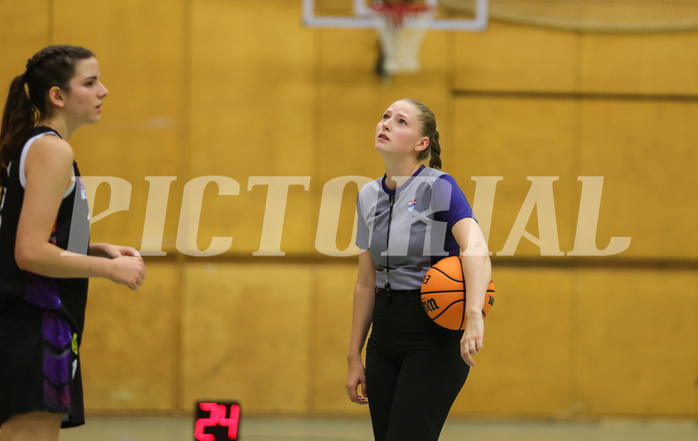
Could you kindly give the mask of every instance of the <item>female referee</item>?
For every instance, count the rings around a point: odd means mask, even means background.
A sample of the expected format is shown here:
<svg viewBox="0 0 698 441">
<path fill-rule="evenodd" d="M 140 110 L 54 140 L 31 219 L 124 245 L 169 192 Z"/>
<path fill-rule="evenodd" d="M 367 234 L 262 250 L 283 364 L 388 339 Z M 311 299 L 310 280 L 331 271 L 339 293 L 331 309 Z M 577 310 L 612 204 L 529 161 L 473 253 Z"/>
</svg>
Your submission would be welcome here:
<svg viewBox="0 0 698 441">
<path fill-rule="evenodd" d="M 3 188 L 0 210 L 0 364 L 0 441 L 56 441 L 61 428 L 84 424 L 82 388 L 78 350 L 83 329 L 89 277 L 105 277 L 136 290 L 144 281 L 145 267 L 142 258 L 134 248 L 97 243 L 89 244 L 89 214 L 85 192 L 68 138 L 81 126 L 99 121 L 102 103 L 108 92 L 100 80 L 99 65 L 93 53 L 85 48 L 63 45 L 46 47 L 28 60 L 25 72 L 12 81 L 4 111 L 0 136 L 0 184 Z"/>
<path fill-rule="evenodd" d="M 375 441 L 436 441 L 452 405 L 467 377 L 470 367 L 475 365 L 473 358 L 483 346 L 484 325 L 481 313 L 491 273 L 491 265 L 486 243 L 468 202 L 453 178 L 439 169 L 441 165 L 439 138 L 434 114 L 422 103 L 404 98 L 394 103 L 386 110 L 376 128 L 375 147 L 385 162 L 385 175 L 361 188 L 357 201 L 358 225 L 356 245 L 360 248 L 358 275 L 354 290 L 352 327 L 348 355 L 347 393 L 352 402 L 369 405 Z M 425 274 L 432 264 L 446 256 L 463 254 L 463 269 L 468 288 L 466 304 L 467 323 L 464 331 L 453 331 L 440 327 L 429 319 L 421 304 L 420 289 Z M 362 363 L 361 353 L 371 324 L 373 326 L 366 350 L 366 368 Z M 419 163 L 429 157 L 429 168 Z"/>
</svg>

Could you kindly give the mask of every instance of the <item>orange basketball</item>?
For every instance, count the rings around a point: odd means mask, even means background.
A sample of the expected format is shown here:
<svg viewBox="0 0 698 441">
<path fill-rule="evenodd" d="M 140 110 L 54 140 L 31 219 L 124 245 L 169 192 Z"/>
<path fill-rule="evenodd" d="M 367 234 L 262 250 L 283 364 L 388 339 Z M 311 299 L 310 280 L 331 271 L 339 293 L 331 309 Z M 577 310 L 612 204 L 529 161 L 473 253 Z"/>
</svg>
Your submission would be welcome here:
<svg viewBox="0 0 698 441">
<path fill-rule="evenodd" d="M 462 268 L 462 261 L 460 256 L 450 256 L 439 261 L 427 271 L 421 289 L 421 297 L 423 306 L 427 314 L 434 322 L 443 327 L 454 330 L 463 330 L 466 322 L 465 311 L 465 303 L 466 293 Z M 488 315 L 494 303 L 495 289 L 494 281 L 490 280 L 482 313 L 484 318 Z"/>
</svg>

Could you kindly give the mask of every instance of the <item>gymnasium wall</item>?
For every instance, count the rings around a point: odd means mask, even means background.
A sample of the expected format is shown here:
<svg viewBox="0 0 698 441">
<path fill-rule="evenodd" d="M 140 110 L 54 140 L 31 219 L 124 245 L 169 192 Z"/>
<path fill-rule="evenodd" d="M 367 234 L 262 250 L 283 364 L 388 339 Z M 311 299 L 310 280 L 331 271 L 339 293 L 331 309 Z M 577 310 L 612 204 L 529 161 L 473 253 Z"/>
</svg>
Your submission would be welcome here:
<svg viewBox="0 0 698 441">
<path fill-rule="evenodd" d="M 373 150 L 374 127 L 388 104 L 410 96 L 428 104 L 436 113 L 442 138 L 444 169 L 459 181 L 488 234 L 498 301 L 486 324 L 485 348 L 453 410 L 453 416 L 534 417 L 628 416 L 698 418 L 698 153 L 698 33 L 598 34 L 557 31 L 493 21 L 485 33 L 429 32 L 423 45 L 421 73 L 395 77 L 389 86 L 373 74 L 378 42 L 371 30 L 306 29 L 300 23 L 300 0 L 27 0 L 20 2 L 1 0 L 0 5 L 0 82 L 5 91 L 12 77 L 21 73 L 27 58 L 47 44 L 66 43 L 87 46 L 96 52 L 108 90 L 101 124 L 80 129 L 71 140 L 94 202 L 92 240 L 143 246 L 148 268 L 147 283 L 137 293 L 103 280 L 92 280 L 86 333 L 82 350 L 87 405 L 92 412 L 141 414 L 190 412 L 196 399 L 237 399 L 251 415 L 367 415 L 367 409 L 349 403 L 344 387 L 355 265 L 351 243 L 354 202 L 359 185 L 341 181 L 346 176 L 373 178 L 383 175 L 382 159 Z"/>
</svg>

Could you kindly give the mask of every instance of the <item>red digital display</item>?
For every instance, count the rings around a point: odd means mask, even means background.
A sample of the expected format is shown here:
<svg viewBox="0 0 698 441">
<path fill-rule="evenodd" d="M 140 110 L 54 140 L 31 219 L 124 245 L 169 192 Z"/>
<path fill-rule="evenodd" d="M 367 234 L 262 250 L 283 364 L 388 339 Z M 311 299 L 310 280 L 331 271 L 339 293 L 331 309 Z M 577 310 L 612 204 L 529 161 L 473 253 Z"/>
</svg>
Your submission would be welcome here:
<svg viewBox="0 0 698 441">
<path fill-rule="evenodd" d="M 195 426 L 195 441 L 226 441 L 238 439 L 238 433 L 240 414 L 240 406 L 234 402 L 223 403 L 213 402 L 198 402 L 197 407 Z"/>
</svg>

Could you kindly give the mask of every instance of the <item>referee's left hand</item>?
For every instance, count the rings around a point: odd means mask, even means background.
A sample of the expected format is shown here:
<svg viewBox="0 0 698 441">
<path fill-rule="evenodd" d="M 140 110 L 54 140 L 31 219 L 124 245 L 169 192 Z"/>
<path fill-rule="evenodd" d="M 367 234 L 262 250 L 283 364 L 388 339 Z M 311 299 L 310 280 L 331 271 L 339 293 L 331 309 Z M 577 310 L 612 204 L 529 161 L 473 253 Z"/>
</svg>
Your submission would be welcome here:
<svg viewBox="0 0 698 441">
<path fill-rule="evenodd" d="M 460 343 L 461 355 L 466 364 L 472 367 L 476 365 L 473 356 L 478 354 L 479 351 L 483 348 L 484 328 L 484 321 L 482 315 L 478 313 L 478 314 L 467 317 L 466 326 Z"/>
</svg>

